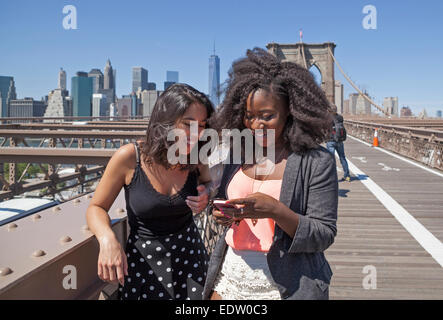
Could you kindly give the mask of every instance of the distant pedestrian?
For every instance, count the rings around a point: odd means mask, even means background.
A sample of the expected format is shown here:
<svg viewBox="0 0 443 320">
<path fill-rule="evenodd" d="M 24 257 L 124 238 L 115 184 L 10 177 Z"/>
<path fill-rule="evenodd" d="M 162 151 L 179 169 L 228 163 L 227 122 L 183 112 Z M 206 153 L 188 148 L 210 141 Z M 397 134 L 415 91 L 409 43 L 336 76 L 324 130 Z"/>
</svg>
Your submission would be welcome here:
<svg viewBox="0 0 443 320">
<path fill-rule="evenodd" d="M 334 113 L 334 120 L 332 126 L 331 138 L 327 143 L 327 147 L 328 151 L 335 155 L 335 151 L 337 151 L 344 172 L 344 176 L 342 180 L 350 182 L 351 180 L 347 161 L 345 155 L 344 146 L 343 141 L 345 141 L 347 136 L 346 134 L 346 130 L 343 123 L 343 117 L 337 113 L 337 109 L 335 106 Z"/>
</svg>

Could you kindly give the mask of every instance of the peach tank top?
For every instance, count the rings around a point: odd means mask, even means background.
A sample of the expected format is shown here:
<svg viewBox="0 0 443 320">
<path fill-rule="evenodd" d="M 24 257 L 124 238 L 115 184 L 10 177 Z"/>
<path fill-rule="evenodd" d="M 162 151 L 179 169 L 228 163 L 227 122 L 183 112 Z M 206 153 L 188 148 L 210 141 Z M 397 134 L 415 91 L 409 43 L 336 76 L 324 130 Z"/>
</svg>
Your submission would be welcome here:
<svg viewBox="0 0 443 320">
<path fill-rule="evenodd" d="M 239 250 L 247 250 L 264 252 L 268 252 L 273 240 L 274 235 L 275 223 L 273 219 L 258 219 L 256 225 L 254 226 L 251 219 L 243 219 L 238 226 L 233 224 L 228 231 L 225 238 L 227 244 L 234 249 Z M 227 195 L 228 199 L 243 198 L 252 193 L 258 192 L 266 194 L 278 200 L 280 195 L 282 180 L 264 180 L 266 181 L 255 180 L 246 175 L 240 168 L 234 176 L 228 186 L 227 191 Z M 254 185 L 254 191 L 252 189 Z"/>
</svg>

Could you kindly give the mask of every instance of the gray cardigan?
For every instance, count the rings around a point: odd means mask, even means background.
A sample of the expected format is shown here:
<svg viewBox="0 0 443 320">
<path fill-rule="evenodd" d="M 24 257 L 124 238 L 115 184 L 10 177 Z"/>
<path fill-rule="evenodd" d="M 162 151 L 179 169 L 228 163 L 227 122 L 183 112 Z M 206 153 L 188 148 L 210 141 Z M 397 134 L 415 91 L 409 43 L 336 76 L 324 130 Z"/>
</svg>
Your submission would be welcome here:
<svg viewBox="0 0 443 320">
<path fill-rule="evenodd" d="M 307 152 L 303 155 L 292 153 L 288 157 L 282 183 L 281 191 L 279 200 L 300 216 L 299 223 L 294 238 L 290 237 L 276 224 L 275 231 L 273 242 L 267 255 L 267 261 L 273 279 L 277 285 L 282 299 L 329 299 L 329 287 L 332 271 L 323 253 L 334 241 L 337 231 L 336 227 L 338 198 L 338 185 L 335 158 L 324 148 L 320 146 Z M 216 278 L 223 262 L 227 247 L 225 236 L 228 229 L 227 227 L 212 252 L 203 293 L 203 299 L 209 299 Z M 240 167 L 240 164 L 227 164 L 224 168 L 222 180 L 216 197 L 226 199 L 226 192 L 228 184 Z"/>
</svg>

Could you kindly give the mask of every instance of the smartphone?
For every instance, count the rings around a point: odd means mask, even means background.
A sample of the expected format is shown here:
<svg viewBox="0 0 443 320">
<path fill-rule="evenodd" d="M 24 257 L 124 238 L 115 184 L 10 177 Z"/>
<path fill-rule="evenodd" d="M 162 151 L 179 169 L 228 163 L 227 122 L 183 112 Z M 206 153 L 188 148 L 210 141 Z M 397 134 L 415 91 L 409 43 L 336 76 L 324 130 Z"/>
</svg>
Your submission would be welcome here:
<svg viewBox="0 0 443 320">
<path fill-rule="evenodd" d="M 235 209 L 236 207 L 233 205 L 226 202 L 229 200 L 216 199 L 214 201 L 213 199 L 213 204 L 221 211 L 225 208 L 231 208 Z"/>
<path fill-rule="evenodd" d="M 236 206 L 232 204 L 227 203 L 227 200 L 221 199 L 215 199 L 214 198 L 213 203 L 220 211 L 224 216 L 228 218 L 232 218 L 232 217 L 224 213 L 223 210 L 225 208 L 236 208 Z M 239 220 L 235 219 L 234 222 L 237 226 L 239 226 L 241 219 Z"/>
</svg>

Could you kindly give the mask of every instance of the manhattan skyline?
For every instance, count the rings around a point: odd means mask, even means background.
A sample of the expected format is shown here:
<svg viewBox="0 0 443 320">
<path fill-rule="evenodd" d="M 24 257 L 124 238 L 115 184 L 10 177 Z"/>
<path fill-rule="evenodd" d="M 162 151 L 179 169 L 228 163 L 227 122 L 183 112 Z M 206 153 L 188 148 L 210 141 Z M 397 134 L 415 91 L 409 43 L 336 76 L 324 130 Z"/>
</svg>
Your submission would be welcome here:
<svg viewBox="0 0 443 320">
<path fill-rule="evenodd" d="M 159 2 L 131 1 L 123 3 L 78 0 L 72 3 L 77 9 L 78 30 L 63 30 L 63 6 L 70 3 L 51 0 L 44 3 L 20 0 L 4 3 L 0 16 L 0 47 L 2 51 L 0 62 L 0 75 L 14 77 L 18 98 L 31 97 L 39 99 L 57 87 L 57 76 L 61 66 L 67 73 L 67 87 L 71 88 L 71 79 L 77 71 L 103 67 L 104 62 L 109 58 L 117 72 L 117 95 L 130 94 L 132 86 L 132 66 L 142 66 L 149 71 L 149 82 L 155 82 L 160 88 L 166 79 L 165 70 L 178 70 L 181 80 L 208 94 L 208 58 L 211 54 L 213 42 L 217 42 L 217 54 L 220 58 L 220 81 L 224 82 L 232 62 L 245 55 L 246 49 L 258 46 L 264 48 L 269 42 L 294 43 L 299 41 L 299 29 L 303 28 L 305 43 L 333 42 L 337 44 L 335 55 L 347 73 L 361 88 L 365 88 L 378 104 L 382 104 L 384 97 L 399 96 L 399 108 L 408 105 L 416 115 L 425 107 L 430 116 L 443 107 L 443 65 L 439 62 L 443 53 L 443 42 L 440 36 L 443 25 L 439 14 L 443 11 L 443 3 L 429 0 L 424 6 L 417 1 L 397 3 L 377 0 L 369 2 L 377 8 L 377 30 L 366 30 L 362 27 L 363 7 L 369 3 L 365 1 L 318 1 L 314 11 L 309 4 L 299 1 L 276 1 L 272 3 L 247 1 L 208 2 L 195 1 L 190 4 L 174 1 L 172 6 Z M 345 98 L 354 91 L 335 68 L 335 78 L 345 84 Z"/>
</svg>

